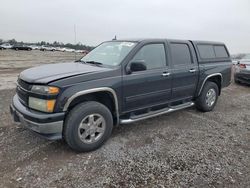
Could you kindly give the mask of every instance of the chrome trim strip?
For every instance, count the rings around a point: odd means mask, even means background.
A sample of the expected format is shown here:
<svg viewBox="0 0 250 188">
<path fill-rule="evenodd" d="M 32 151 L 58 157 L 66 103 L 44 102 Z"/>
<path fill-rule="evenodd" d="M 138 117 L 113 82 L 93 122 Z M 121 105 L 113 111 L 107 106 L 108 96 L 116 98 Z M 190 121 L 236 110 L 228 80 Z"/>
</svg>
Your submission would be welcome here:
<svg viewBox="0 0 250 188">
<path fill-rule="evenodd" d="M 174 108 L 173 107 L 171 108 L 166 108 L 166 110 L 162 109 L 155 112 L 152 112 L 151 115 L 149 111 L 149 115 L 142 117 L 134 119 L 122 119 L 120 120 L 120 124 L 127 124 L 132 123 L 143 120 L 150 118 L 151 118 L 161 115 L 165 114 L 179 110 L 193 106 L 195 104 L 192 102 L 190 102 L 189 105 L 180 105 L 179 109 L 178 107 Z"/>
<path fill-rule="evenodd" d="M 75 98 L 83 95 L 97 92 L 104 91 L 110 92 L 113 96 L 115 101 L 116 115 L 117 121 L 119 124 L 119 112 L 118 101 L 116 93 L 112 88 L 106 87 L 102 87 L 100 88 L 95 88 L 82 91 L 76 93 L 69 98 L 64 106 L 63 111 L 67 111 L 68 108 L 70 104 Z"/>
<path fill-rule="evenodd" d="M 16 82 L 17 87 L 18 87 L 24 91 L 29 93 L 31 92 L 27 90 L 22 87 L 17 83 Z"/>
<path fill-rule="evenodd" d="M 221 86 L 223 82 L 223 77 L 221 73 L 214 73 L 209 75 L 204 79 L 204 80 L 200 89 L 198 95 L 199 96 L 205 84 L 208 79 L 214 76 L 221 76 Z"/>
</svg>

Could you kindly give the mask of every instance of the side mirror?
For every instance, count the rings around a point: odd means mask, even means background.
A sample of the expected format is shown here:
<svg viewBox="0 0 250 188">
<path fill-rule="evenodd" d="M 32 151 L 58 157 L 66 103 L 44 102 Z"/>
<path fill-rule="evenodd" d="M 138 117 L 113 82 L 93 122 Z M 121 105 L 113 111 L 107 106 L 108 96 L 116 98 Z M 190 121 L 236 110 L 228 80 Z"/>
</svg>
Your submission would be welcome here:
<svg viewBox="0 0 250 188">
<path fill-rule="evenodd" d="M 132 72 L 143 71 L 147 69 L 146 65 L 144 60 L 138 60 L 130 62 L 127 68 L 127 73 L 131 74 Z"/>
</svg>

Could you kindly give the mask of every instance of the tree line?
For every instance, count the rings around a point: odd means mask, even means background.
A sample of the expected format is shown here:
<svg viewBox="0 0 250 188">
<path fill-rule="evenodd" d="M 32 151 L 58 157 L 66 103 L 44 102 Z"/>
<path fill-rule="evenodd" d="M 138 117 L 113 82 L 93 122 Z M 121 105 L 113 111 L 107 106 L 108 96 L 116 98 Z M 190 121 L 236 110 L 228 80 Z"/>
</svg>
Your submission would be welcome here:
<svg viewBox="0 0 250 188">
<path fill-rule="evenodd" d="M 55 41 L 52 43 L 44 41 L 38 42 L 32 42 L 34 43 L 29 42 L 17 41 L 14 39 L 6 40 L 0 39 L 0 44 L 4 43 L 8 43 L 12 45 L 20 44 L 21 45 L 25 44 L 26 45 L 34 45 L 41 46 L 43 45 L 57 47 L 63 47 L 79 50 L 85 50 L 89 51 L 93 49 L 95 47 L 91 46 L 85 45 L 81 43 L 74 44 L 68 43 L 66 43 Z"/>
</svg>

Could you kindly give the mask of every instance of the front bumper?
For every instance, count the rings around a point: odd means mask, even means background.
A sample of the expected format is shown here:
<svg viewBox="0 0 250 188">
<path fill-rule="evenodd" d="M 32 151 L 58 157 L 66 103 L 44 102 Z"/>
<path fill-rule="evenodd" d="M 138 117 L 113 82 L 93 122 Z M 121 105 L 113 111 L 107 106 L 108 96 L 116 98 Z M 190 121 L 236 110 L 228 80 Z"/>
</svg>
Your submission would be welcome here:
<svg viewBox="0 0 250 188">
<path fill-rule="evenodd" d="M 250 84 L 250 70 L 249 73 L 245 73 L 244 71 L 244 73 L 240 72 L 239 73 L 235 73 L 234 78 L 236 81 L 247 84 Z"/>
<path fill-rule="evenodd" d="M 21 123 L 21 126 L 25 128 L 29 129 L 48 139 L 53 140 L 62 139 L 63 122 L 65 114 L 64 112 L 58 113 L 50 113 L 52 114 L 39 112 L 29 109 L 22 104 L 19 100 L 17 95 L 16 94 L 13 98 L 12 104 L 10 106 L 10 111 L 12 115 L 15 122 L 17 122 Z"/>
</svg>

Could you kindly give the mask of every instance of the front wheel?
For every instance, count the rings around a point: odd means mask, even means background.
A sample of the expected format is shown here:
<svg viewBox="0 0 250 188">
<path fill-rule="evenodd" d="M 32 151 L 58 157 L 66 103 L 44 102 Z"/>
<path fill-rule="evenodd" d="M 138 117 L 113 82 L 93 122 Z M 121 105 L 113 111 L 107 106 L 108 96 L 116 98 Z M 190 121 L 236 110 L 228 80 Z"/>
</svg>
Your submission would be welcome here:
<svg viewBox="0 0 250 188">
<path fill-rule="evenodd" d="M 217 102 L 219 91 L 217 84 L 213 82 L 207 81 L 205 84 L 201 93 L 197 99 L 196 102 L 196 107 L 201 111 L 205 112 L 212 111 L 214 108 Z"/>
<path fill-rule="evenodd" d="M 64 125 L 63 136 L 68 145 L 75 151 L 84 152 L 91 151 L 96 149 L 103 145 L 106 140 L 110 137 L 113 127 L 113 120 L 112 115 L 110 111 L 107 107 L 100 103 L 92 101 L 88 101 L 90 102 L 85 102 L 80 104 L 73 108 L 67 116 L 66 120 Z"/>
</svg>

